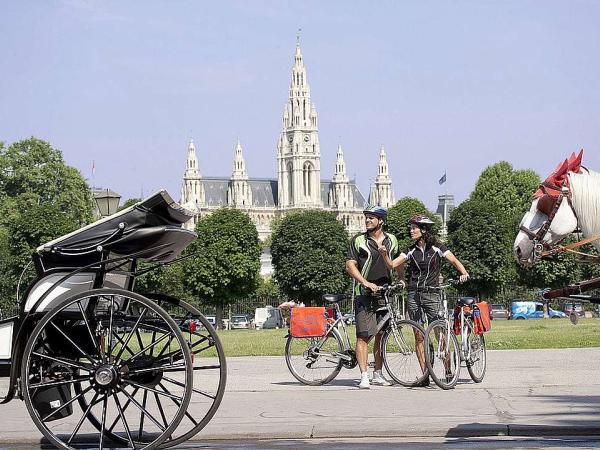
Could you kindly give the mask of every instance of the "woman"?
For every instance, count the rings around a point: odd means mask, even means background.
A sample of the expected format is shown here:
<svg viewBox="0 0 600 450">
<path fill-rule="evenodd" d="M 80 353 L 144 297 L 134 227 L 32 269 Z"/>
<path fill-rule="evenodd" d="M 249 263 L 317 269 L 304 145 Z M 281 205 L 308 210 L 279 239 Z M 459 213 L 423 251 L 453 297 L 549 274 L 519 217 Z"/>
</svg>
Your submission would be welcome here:
<svg viewBox="0 0 600 450">
<path fill-rule="evenodd" d="M 397 268 L 409 261 L 411 272 L 408 288 L 408 311 L 411 319 L 420 323 L 425 323 L 423 312 L 430 323 L 439 317 L 438 314 L 442 309 L 439 291 L 435 288 L 439 286 L 441 263 L 442 258 L 446 258 L 460 273 L 459 282 L 463 284 L 470 276 L 461 262 L 448 250 L 444 244 L 438 242 L 432 231 L 433 221 L 425 215 L 420 214 L 412 217 L 408 224 L 413 245 L 392 261 L 385 248 L 377 248 L 389 269 Z M 416 336 L 417 340 L 416 346 L 417 354 L 421 367 L 425 371 L 425 363 L 422 336 Z M 426 379 L 423 385 L 428 385 L 430 379 Z"/>
</svg>

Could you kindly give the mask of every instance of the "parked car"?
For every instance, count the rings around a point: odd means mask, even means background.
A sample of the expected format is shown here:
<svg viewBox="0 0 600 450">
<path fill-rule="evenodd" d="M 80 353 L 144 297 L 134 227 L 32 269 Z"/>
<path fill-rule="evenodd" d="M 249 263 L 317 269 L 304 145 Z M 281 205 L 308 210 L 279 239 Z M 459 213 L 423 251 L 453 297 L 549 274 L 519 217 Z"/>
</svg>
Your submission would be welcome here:
<svg viewBox="0 0 600 450">
<path fill-rule="evenodd" d="M 276 308 L 272 306 L 267 306 L 263 308 L 256 308 L 255 315 L 255 325 L 257 329 L 280 328 L 284 326 L 284 321 L 283 316 L 280 309 Z"/>
<path fill-rule="evenodd" d="M 540 319 L 544 317 L 544 303 L 537 301 L 528 301 L 516 300 L 511 303 L 511 319 L 517 320 L 530 319 Z M 568 316 L 563 312 L 554 310 L 548 306 L 548 316 L 553 319 L 558 318 L 565 318 Z"/>
<path fill-rule="evenodd" d="M 234 329 L 249 329 L 251 324 L 251 322 L 247 315 L 234 315 L 231 319 L 231 328 Z"/>
<path fill-rule="evenodd" d="M 205 316 L 205 317 L 210 324 L 214 327 L 216 326 L 216 316 L 212 315 L 207 315 L 209 316 Z"/>
<path fill-rule="evenodd" d="M 491 304 L 491 308 L 490 313 L 491 319 L 509 319 L 510 317 L 510 312 L 501 304 Z"/>
<path fill-rule="evenodd" d="M 577 316 L 581 317 L 585 317 L 585 312 L 583 306 L 581 302 L 565 302 L 563 305 L 563 309 L 564 313 L 568 316 L 572 314 L 574 312 Z"/>
<path fill-rule="evenodd" d="M 347 325 L 354 325 L 355 323 L 355 314 L 353 313 L 344 313 L 342 316 L 342 318 Z"/>
</svg>

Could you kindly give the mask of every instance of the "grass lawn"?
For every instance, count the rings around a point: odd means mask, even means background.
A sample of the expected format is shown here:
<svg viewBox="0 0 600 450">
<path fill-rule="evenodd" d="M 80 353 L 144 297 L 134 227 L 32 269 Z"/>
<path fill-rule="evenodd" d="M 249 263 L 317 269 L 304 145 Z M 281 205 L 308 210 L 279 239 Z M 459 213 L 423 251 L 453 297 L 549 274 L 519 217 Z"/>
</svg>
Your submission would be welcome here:
<svg viewBox="0 0 600 450">
<path fill-rule="evenodd" d="M 600 347 L 600 319 L 590 318 L 584 318 L 576 325 L 572 325 L 568 319 L 550 319 L 510 321 L 504 320 L 496 320 L 492 322 L 492 330 L 485 335 L 487 348 L 491 350 L 549 348 Z M 287 329 L 271 330 L 242 330 L 220 331 L 219 335 L 227 356 L 283 356 L 286 341 Z M 355 343 L 354 327 L 348 327 L 352 345 Z"/>
</svg>

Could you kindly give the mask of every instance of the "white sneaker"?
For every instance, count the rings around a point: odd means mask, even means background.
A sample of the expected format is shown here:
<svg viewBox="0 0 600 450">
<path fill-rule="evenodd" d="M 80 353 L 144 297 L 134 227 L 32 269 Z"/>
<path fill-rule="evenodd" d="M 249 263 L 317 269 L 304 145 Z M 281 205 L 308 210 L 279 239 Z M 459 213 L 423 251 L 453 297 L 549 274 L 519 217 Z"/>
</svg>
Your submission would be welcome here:
<svg viewBox="0 0 600 450">
<path fill-rule="evenodd" d="M 371 384 L 379 386 L 390 386 L 393 384 L 392 383 L 385 379 L 382 374 L 376 373 L 375 373 L 371 381 Z"/>
<path fill-rule="evenodd" d="M 368 378 L 369 377 L 361 377 L 361 380 L 358 386 L 360 390 L 361 389 L 370 389 L 370 382 Z"/>
</svg>

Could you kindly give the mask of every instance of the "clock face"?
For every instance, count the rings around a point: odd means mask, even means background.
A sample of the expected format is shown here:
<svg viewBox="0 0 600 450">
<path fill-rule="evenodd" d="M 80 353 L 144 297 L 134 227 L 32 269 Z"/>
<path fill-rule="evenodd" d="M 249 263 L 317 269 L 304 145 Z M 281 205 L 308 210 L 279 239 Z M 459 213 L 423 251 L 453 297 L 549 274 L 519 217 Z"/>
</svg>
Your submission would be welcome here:
<svg viewBox="0 0 600 450">
<path fill-rule="evenodd" d="M 288 141 L 291 143 L 293 140 L 293 136 L 291 135 L 288 136 Z"/>
<path fill-rule="evenodd" d="M 304 136 L 304 141 L 307 142 L 309 141 L 310 137 L 307 135 Z"/>
</svg>

